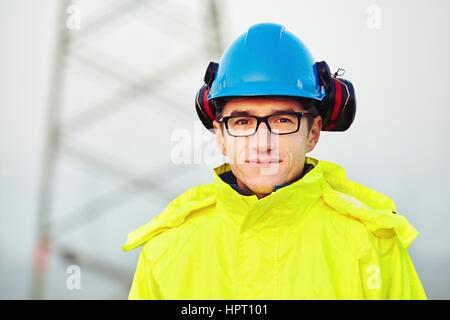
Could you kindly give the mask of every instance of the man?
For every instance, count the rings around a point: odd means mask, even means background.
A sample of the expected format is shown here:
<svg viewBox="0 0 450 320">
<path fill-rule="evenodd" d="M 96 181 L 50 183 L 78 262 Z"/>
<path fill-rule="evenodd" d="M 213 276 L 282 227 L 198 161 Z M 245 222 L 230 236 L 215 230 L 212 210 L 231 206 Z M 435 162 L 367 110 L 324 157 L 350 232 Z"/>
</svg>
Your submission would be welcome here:
<svg viewBox="0 0 450 320">
<path fill-rule="evenodd" d="M 196 97 L 197 112 L 204 125 L 215 133 L 218 146 L 230 161 L 214 169 L 214 183 L 189 189 L 170 203 L 165 210 L 147 224 L 131 233 L 123 249 L 128 250 L 143 246 L 129 295 L 129 299 L 427 299 L 407 250 L 419 233 L 405 218 L 397 213 L 394 202 L 386 196 L 348 179 L 343 168 L 336 164 L 306 156 L 318 143 L 321 130 L 345 131 L 352 122 L 356 108 L 353 87 L 349 81 L 331 75 L 325 62 L 314 63 L 308 50 L 298 38 L 278 24 L 257 24 L 233 42 L 223 55 L 219 63 L 210 63 L 205 76 L 205 84 Z"/>
</svg>

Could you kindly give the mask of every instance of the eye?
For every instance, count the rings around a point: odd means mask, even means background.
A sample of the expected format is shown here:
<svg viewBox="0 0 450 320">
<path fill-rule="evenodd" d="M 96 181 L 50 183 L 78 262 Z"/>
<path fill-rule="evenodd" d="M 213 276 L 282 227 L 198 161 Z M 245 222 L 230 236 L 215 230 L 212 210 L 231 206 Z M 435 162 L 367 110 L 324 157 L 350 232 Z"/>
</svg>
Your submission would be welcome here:
<svg viewBox="0 0 450 320">
<path fill-rule="evenodd" d="M 293 123 L 292 119 L 288 117 L 280 117 L 276 119 L 275 122 L 280 123 Z"/>
<path fill-rule="evenodd" d="M 255 121 L 251 118 L 245 117 L 240 117 L 238 118 L 234 118 L 232 122 L 232 125 L 239 126 L 245 126 L 252 125 L 254 122 Z"/>
</svg>

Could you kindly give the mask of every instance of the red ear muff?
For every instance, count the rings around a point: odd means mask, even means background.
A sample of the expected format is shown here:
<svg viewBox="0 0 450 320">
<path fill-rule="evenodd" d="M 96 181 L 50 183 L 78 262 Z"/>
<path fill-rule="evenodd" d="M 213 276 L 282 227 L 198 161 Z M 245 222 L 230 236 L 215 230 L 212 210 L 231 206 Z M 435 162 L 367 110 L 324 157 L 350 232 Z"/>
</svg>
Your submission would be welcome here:
<svg viewBox="0 0 450 320">
<path fill-rule="evenodd" d="M 215 109 L 213 105 L 209 103 L 207 98 L 208 94 L 209 88 L 205 83 L 199 90 L 196 95 L 195 102 L 196 110 L 199 117 L 204 126 L 208 129 L 213 129 L 213 122 L 215 119 Z"/>
<path fill-rule="evenodd" d="M 352 123 L 354 119 L 356 111 L 356 102 L 354 89 L 352 84 L 350 81 L 340 78 L 337 72 L 332 76 L 329 67 L 325 61 L 321 61 L 316 63 L 318 74 L 320 79 L 321 85 L 325 87 L 326 93 L 326 97 L 318 104 L 318 108 L 323 120 L 322 131 L 344 131 L 348 129 Z"/>
<path fill-rule="evenodd" d="M 218 68 L 218 64 L 214 62 L 210 62 L 205 73 L 204 79 L 204 83 L 197 93 L 195 99 L 195 103 L 197 114 L 205 127 L 210 131 L 213 127 L 213 121 L 217 119 L 215 119 L 215 112 L 216 114 L 215 104 L 208 101 L 208 96 L 209 90 L 214 80 L 217 73 Z"/>
</svg>

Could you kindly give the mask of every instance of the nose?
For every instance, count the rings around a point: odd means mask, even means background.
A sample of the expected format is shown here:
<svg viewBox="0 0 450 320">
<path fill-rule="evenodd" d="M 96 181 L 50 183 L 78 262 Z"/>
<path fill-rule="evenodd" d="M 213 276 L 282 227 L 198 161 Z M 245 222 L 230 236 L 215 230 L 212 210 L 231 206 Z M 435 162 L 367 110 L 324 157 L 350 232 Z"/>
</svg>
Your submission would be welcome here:
<svg viewBox="0 0 450 320">
<path fill-rule="evenodd" d="M 273 136 L 270 131 L 266 124 L 267 123 L 262 122 L 259 126 L 257 131 L 255 135 L 250 137 L 252 138 L 250 142 L 251 148 L 255 151 L 262 152 L 266 152 L 272 150 L 274 147 L 274 141 Z"/>
</svg>

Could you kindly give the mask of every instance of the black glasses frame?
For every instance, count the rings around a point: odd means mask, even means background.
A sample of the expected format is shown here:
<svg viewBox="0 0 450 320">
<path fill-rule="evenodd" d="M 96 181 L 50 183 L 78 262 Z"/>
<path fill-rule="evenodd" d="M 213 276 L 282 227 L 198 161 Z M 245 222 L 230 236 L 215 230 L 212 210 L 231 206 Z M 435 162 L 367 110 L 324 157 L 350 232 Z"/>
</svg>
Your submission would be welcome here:
<svg viewBox="0 0 450 320">
<path fill-rule="evenodd" d="M 277 135 L 283 135 L 292 134 L 298 132 L 300 128 L 301 120 L 303 116 L 308 117 L 314 117 L 313 113 L 307 112 L 284 112 L 282 113 L 277 113 L 262 117 L 251 115 L 244 115 L 226 116 L 219 120 L 218 122 L 224 123 L 228 134 L 234 137 L 246 137 L 251 136 L 256 134 L 259 127 L 260 123 L 264 122 L 271 133 Z M 291 132 L 285 133 L 280 133 L 272 132 L 272 128 L 270 126 L 268 122 L 268 118 L 278 115 L 296 115 L 298 120 L 297 126 L 296 130 Z M 239 118 L 241 117 L 249 117 L 253 118 L 257 120 L 257 124 L 255 130 L 252 134 L 240 135 L 235 135 L 231 133 L 228 127 L 228 120 L 235 118 Z"/>
</svg>

